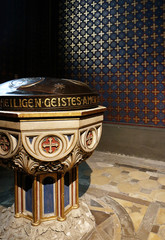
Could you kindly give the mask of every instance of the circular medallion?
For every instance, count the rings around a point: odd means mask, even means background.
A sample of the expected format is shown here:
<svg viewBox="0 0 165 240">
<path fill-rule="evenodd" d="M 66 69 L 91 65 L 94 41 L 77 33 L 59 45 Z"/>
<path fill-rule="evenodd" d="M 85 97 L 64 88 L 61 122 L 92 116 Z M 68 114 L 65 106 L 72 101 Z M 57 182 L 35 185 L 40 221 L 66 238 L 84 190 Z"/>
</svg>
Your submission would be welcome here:
<svg viewBox="0 0 165 240">
<path fill-rule="evenodd" d="M 92 145 L 93 139 L 93 135 L 92 131 L 89 131 L 87 134 L 86 139 L 86 143 L 87 147 L 90 147 Z"/>
<path fill-rule="evenodd" d="M 63 144 L 60 138 L 56 136 L 44 136 L 46 137 L 42 138 L 39 144 L 39 148 L 40 152 L 43 156 L 49 157 L 51 158 L 57 155 L 62 151 L 63 145 Z"/>
<path fill-rule="evenodd" d="M 97 140 L 97 136 L 96 129 L 92 128 L 93 129 L 89 129 L 86 133 L 85 138 L 85 145 L 86 149 L 90 150 L 90 151 L 95 148 Z"/>
<path fill-rule="evenodd" d="M 4 133 L 0 133 L 0 154 L 3 155 L 7 155 L 9 153 L 11 146 L 10 145 L 10 141 L 8 137 Z"/>
<path fill-rule="evenodd" d="M 43 151 L 47 153 L 51 154 L 58 150 L 60 146 L 60 143 L 58 138 L 56 137 L 47 137 L 43 139 L 41 145 Z"/>
</svg>

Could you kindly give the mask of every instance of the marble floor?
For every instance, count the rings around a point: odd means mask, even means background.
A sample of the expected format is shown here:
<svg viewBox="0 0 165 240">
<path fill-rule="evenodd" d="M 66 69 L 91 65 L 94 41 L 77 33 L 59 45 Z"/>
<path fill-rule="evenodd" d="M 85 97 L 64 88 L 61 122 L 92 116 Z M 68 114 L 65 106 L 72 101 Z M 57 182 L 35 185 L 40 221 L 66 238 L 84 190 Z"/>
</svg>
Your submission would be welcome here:
<svg viewBox="0 0 165 240">
<path fill-rule="evenodd" d="M 94 217 L 95 217 L 96 225 L 95 231 L 83 240 L 165 240 L 165 163 L 163 162 L 120 155 L 95 151 L 93 155 L 85 162 L 82 163 L 79 168 L 79 197 L 87 203 Z M 12 205 L 14 201 L 14 189 L 13 176 L 12 172 L 2 168 L 0 168 L 0 207 L 7 207 Z"/>
<path fill-rule="evenodd" d="M 80 166 L 80 194 L 82 199 L 87 202 L 91 211 L 95 218 L 96 222 L 96 228 L 92 235 L 88 236 L 88 240 L 165 240 L 165 163 L 151 160 L 112 154 L 109 153 L 95 152 L 89 160 Z"/>
</svg>

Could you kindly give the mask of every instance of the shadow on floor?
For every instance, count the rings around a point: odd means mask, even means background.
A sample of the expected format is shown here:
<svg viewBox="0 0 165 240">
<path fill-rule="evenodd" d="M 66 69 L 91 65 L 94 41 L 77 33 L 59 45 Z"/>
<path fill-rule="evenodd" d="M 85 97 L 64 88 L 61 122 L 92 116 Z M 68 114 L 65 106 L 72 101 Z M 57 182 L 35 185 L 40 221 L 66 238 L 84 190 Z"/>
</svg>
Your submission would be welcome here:
<svg viewBox="0 0 165 240">
<path fill-rule="evenodd" d="M 85 194 L 89 187 L 90 186 L 91 178 L 92 169 L 90 167 L 86 162 L 82 162 L 79 166 L 79 197 L 80 197 Z"/>
<path fill-rule="evenodd" d="M 14 174 L 12 170 L 9 170 L 5 168 L 1 167 L 0 168 L 0 205 L 1 205 L 5 207 L 11 207 L 14 202 Z"/>
</svg>

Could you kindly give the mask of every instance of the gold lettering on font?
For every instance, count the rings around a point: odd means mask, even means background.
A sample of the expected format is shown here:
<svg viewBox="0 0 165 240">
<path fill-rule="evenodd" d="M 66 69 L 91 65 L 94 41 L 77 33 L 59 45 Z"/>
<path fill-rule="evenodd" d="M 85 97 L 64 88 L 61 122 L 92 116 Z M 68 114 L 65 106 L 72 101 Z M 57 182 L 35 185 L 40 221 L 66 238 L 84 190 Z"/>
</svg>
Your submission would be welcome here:
<svg viewBox="0 0 165 240">
<path fill-rule="evenodd" d="M 17 109 L 22 108 L 26 109 L 28 108 L 32 109 L 36 108 L 63 108 L 68 107 L 83 106 L 94 105 L 98 103 L 99 101 L 99 97 L 97 96 L 82 96 L 74 97 L 76 96 L 72 97 L 57 97 L 37 98 L 1 98 L 0 96 L 0 107 L 1 109 L 10 108 L 15 108 Z"/>
<path fill-rule="evenodd" d="M 42 104 L 41 99 L 34 98 L 36 99 L 34 99 L 35 103 L 35 108 L 41 108 L 42 106 Z"/>
</svg>

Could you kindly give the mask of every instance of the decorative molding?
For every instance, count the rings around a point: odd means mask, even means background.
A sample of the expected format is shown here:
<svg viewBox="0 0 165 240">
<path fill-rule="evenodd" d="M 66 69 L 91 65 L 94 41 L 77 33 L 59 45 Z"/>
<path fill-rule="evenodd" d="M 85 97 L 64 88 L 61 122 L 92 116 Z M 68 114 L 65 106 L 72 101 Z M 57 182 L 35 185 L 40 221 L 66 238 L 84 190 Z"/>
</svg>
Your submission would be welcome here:
<svg viewBox="0 0 165 240">
<path fill-rule="evenodd" d="M 79 131 L 79 136 L 81 148 L 86 152 L 93 152 L 96 147 L 98 144 L 101 136 L 102 128 L 102 124 L 95 124 L 97 125 L 93 125 L 87 128 L 84 128 Z"/>
<path fill-rule="evenodd" d="M 92 154 L 98 143 L 100 139 L 102 128 L 102 123 L 95 123 L 89 121 L 87 126 L 87 122 L 83 122 L 83 127 L 75 129 L 67 130 L 62 130 L 30 131 L 24 131 L 20 133 L 4 130 L 0 131 L 0 164 L 7 167 L 28 173 L 28 174 L 35 175 L 43 173 L 60 172 L 64 173 L 68 171 L 72 168 L 88 158 Z"/>
<path fill-rule="evenodd" d="M 38 162 L 27 153 L 23 147 L 22 147 L 19 152 L 14 158 L 13 156 L 13 163 L 15 166 L 14 168 L 20 169 L 30 174 L 34 174 L 36 172 L 36 168 L 39 166 L 39 162 Z"/>
<path fill-rule="evenodd" d="M 70 170 L 74 166 L 79 164 L 83 161 L 87 159 L 92 153 L 93 152 L 87 153 L 83 151 L 85 150 L 81 149 L 79 142 L 72 151 L 71 153 L 60 161 L 43 162 L 30 156 L 24 148 L 23 146 L 20 148 L 18 154 L 13 157 L 10 159 L 1 159 L 1 165 L 7 167 L 21 171 L 23 171 L 29 174 L 35 175 L 43 173 L 48 173 L 56 171 L 57 172 L 62 172 L 64 173 Z"/>
<path fill-rule="evenodd" d="M 76 143 L 78 140 L 78 132 L 75 130 L 70 131 L 66 130 L 56 131 L 50 130 L 52 131 L 39 132 L 35 132 L 35 131 L 22 134 L 22 143 L 27 152 L 33 157 L 41 161 L 49 162 L 52 161 L 57 161 L 62 159 L 68 155 L 73 149 L 75 147 Z"/>
<path fill-rule="evenodd" d="M 19 147 L 21 143 L 19 142 L 21 142 L 20 138 L 20 134 L 16 132 L 11 131 L 3 130 L 0 129 L 0 158 L 6 158 L 6 159 L 10 158 L 15 155 L 18 150 Z"/>
<path fill-rule="evenodd" d="M 68 156 L 62 163 L 64 167 L 64 172 L 68 171 L 69 170 L 74 166 L 79 164 L 83 161 L 87 159 L 89 157 L 90 157 L 93 152 L 88 153 L 86 152 L 82 149 L 81 148 L 79 143 L 77 143 L 77 144 L 73 150 Z"/>
</svg>

